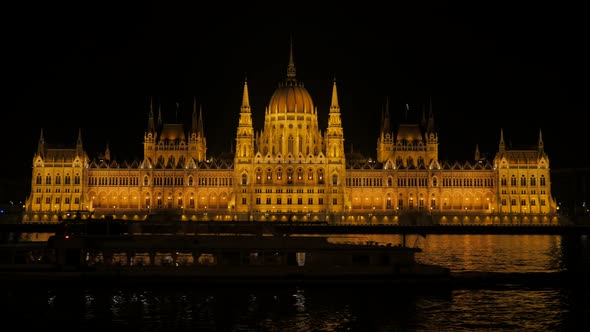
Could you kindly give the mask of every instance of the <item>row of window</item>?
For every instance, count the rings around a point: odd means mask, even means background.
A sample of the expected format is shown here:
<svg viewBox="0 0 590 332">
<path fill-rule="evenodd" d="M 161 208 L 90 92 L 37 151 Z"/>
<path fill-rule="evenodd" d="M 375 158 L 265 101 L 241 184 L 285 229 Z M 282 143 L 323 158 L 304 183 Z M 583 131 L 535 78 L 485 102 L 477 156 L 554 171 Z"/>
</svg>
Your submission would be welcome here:
<svg viewBox="0 0 590 332">
<path fill-rule="evenodd" d="M 135 186 L 139 185 L 138 177 L 130 176 L 89 176 L 87 185 L 94 186 Z M 442 178 L 442 187 L 494 187 L 494 178 Z M 382 187 L 383 179 L 378 177 L 346 178 L 346 186 L 351 187 Z M 153 186 L 185 186 L 185 178 L 182 176 L 153 176 Z M 198 186 L 232 186 L 233 182 L 231 177 L 198 177 Z M 397 187 L 428 187 L 428 179 L 424 177 L 397 177 Z M 533 174 L 528 180 L 523 174 L 520 178 L 520 186 L 537 186 L 537 179 Z M 258 170 L 256 176 L 255 184 L 263 184 L 262 171 Z M 72 183 L 72 177 L 67 173 L 63 178 L 63 182 L 66 186 Z M 265 184 L 272 180 L 272 173 L 269 168 L 265 176 Z M 287 172 L 287 184 L 293 184 L 293 172 Z M 514 174 L 510 179 L 510 186 L 516 186 L 519 182 Z M 539 178 L 539 186 L 546 186 L 547 180 L 542 174 Z M 62 176 L 58 174 L 54 177 L 56 186 L 62 184 Z M 82 182 L 80 175 L 76 174 L 73 178 L 75 186 Z M 318 183 L 323 185 L 323 171 L 318 170 Z M 52 175 L 46 175 L 45 181 L 46 186 L 52 184 Z M 508 186 L 508 179 L 503 176 L 500 181 L 500 186 Z M 303 179 L 303 173 L 301 169 L 296 178 L 297 182 L 302 183 Z M 148 176 L 143 177 L 143 186 L 150 186 L 150 181 Z M 36 179 L 37 186 L 43 184 L 41 174 L 37 174 Z M 189 186 L 194 186 L 194 178 L 190 175 L 187 180 Z M 248 182 L 246 174 L 243 174 L 241 184 L 245 186 Z M 393 187 L 393 177 L 388 177 L 387 182 L 388 187 Z M 436 177 L 432 179 L 432 186 L 437 187 L 439 182 Z M 334 174 L 332 185 L 338 185 L 338 177 Z M 310 168 L 307 179 L 313 180 L 313 172 Z M 282 173 L 279 169 L 277 173 L 277 179 L 282 181 Z"/>
<path fill-rule="evenodd" d="M 66 174 L 63 178 L 63 184 L 68 185 L 72 184 L 72 175 Z M 62 183 L 62 175 L 58 174 L 54 176 L 55 180 L 55 184 L 57 185 L 61 185 Z M 73 182 L 76 186 L 77 185 L 81 184 L 81 178 L 79 174 L 76 174 L 73 178 L 74 182 Z M 52 184 L 52 176 L 49 174 L 45 176 L 45 184 L 49 185 Z M 43 184 L 41 179 L 43 179 L 41 174 L 37 174 L 36 178 L 35 179 L 35 183 L 39 185 Z"/>
<path fill-rule="evenodd" d="M 512 175 L 510 179 L 510 185 L 513 186 L 517 186 L 518 181 L 516 175 Z M 537 181 L 536 176 L 532 175 L 529 180 L 528 182 L 531 186 L 535 186 L 537 185 Z M 520 178 L 520 186 L 527 186 L 527 179 L 524 174 Z M 546 180 L 545 176 L 541 175 L 539 179 L 539 182 L 541 186 L 546 186 Z M 502 177 L 500 181 L 500 185 L 503 186 L 507 186 L 508 181 L 506 177 Z"/>
</svg>

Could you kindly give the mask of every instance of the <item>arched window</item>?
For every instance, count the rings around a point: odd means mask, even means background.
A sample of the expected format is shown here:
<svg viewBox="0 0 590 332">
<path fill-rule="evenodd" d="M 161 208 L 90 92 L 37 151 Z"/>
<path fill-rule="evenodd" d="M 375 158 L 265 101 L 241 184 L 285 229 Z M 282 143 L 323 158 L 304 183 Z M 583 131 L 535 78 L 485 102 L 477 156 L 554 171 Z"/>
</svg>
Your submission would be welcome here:
<svg viewBox="0 0 590 332">
<path fill-rule="evenodd" d="M 324 184 L 324 174 L 323 169 L 318 169 L 318 184 Z"/>
<path fill-rule="evenodd" d="M 332 185 L 337 185 L 338 183 L 338 175 L 336 174 L 335 173 L 332 177 Z"/>
</svg>

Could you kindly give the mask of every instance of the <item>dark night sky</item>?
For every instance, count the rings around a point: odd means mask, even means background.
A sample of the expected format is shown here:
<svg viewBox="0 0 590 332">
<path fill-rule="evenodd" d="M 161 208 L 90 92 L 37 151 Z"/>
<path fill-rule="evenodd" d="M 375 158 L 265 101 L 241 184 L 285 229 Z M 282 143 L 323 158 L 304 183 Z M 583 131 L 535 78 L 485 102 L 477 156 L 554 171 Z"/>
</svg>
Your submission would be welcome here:
<svg viewBox="0 0 590 332">
<path fill-rule="evenodd" d="M 280 8 L 276 1 L 268 5 L 259 2 L 181 5 L 141 2 L 82 2 L 66 4 L 50 2 L 23 3 L 5 12 L 4 24 L 4 103 L 2 139 L 3 155 L 0 199 L 19 199 L 28 193 L 31 163 L 41 128 L 48 143 L 74 145 L 79 127 L 91 158 L 108 144 L 115 160 L 133 160 L 142 158 L 142 141 L 147 122 L 149 96 L 163 102 L 164 120 L 173 120 L 178 101 L 180 118 L 189 118 L 194 97 L 202 108 L 210 156 L 229 150 L 235 135 L 244 80 L 247 76 L 256 130 L 261 128 L 264 110 L 279 81 L 285 78 L 291 37 L 298 79 L 304 83 L 318 108 L 320 127 L 325 129 L 333 78 L 337 81 L 347 150 L 352 147 L 366 155 L 374 155 L 381 113 L 388 98 L 391 115 L 402 116 L 405 103 L 410 105 L 410 117 L 430 98 L 440 136 L 440 159 L 465 161 L 473 159 L 475 145 L 494 155 L 502 127 L 506 141 L 516 147 L 536 145 L 540 128 L 553 168 L 588 167 L 590 158 L 567 153 L 586 144 L 588 101 L 588 21 L 582 9 L 555 2 L 531 5 L 467 4 L 435 2 L 378 2 L 370 8 L 358 4 L 346 9 L 341 2 L 293 2 L 291 8 Z"/>
</svg>

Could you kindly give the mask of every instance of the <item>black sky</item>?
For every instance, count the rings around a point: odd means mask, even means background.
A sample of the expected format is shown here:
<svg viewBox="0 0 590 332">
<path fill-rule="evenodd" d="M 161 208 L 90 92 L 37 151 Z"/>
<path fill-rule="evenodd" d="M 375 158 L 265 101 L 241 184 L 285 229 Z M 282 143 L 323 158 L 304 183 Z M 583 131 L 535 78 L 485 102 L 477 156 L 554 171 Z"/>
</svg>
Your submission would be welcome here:
<svg viewBox="0 0 590 332">
<path fill-rule="evenodd" d="M 265 108 L 278 83 L 285 78 L 291 38 L 298 79 L 304 83 L 318 107 L 320 126 L 326 128 L 332 81 L 337 81 L 347 147 L 374 156 L 382 111 L 388 99 L 390 113 L 395 117 L 403 116 L 405 103 L 410 105 L 409 117 L 420 115 L 425 102 L 431 100 L 440 137 L 440 159 L 465 161 L 473 159 L 475 146 L 493 155 L 496 150 L 501 128 L 508 144 L 518 147 L 535 146 L 541 129 L 552 168 L 588 167 L 590 158 L 568 152 L 587 147 L 588 77 L 588 20 L 582 8 L 556 2 L 524 4 L 433 2 L 385 2 L 344 4 L 340 2 L 292 2 L 286 7 L 279 2 L 207 3 L 198 1 L 189 6 L 165 2 L 81 2 L 75 3 L 21 3 L 5 12 L 4 65 L 5 97 L 1 138 L 5 154 L 2 163 L 2 198 L 27 194 L 31 163 L 41 128 L 48 143 L 74 145 L 79 128 L 91 158 L 109 145 L 114 158 L 121 160 L 140 159 L 150 96 L 163 104 L 164 121 L 176 117 L 176 102 L 180 105 L 178 114 L 181 119 L 189 118 L 194 97 L 202 109 L 210 156 L 228 151 L 235 136 L 244 80 L 248 79 L 254 121 L 260 130 Z"/>
</svg>

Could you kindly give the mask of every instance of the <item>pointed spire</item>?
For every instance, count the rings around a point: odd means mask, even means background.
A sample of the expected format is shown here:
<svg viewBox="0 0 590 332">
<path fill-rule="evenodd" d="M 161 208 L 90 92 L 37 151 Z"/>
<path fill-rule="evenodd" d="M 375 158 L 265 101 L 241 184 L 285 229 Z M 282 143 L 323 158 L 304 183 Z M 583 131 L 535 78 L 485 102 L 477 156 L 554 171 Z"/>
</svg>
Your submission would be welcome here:
<svg viewBox="0 0 590 332">
<path fill-rule="evenodd" d="M 43 154 L 45 146 L 45 144 L 43 128 L 41 128 L 40 133 L 38 144 L 38 150 L 37 148 L 39 154 Z"/>
<path fill-rule="evenodd" d="M 505 144 L 503 130 L 501 127 L 500 138 L 499 147 L 499 151 L 500 153 L 504 153 L 505 151 Z"/>
<path fill-rule="evenodd" d="M 109 144 L 107 143 L 104 155 L 104 159 L 107 161 L 110 161 L 111 157 Z"/>
<path fill-rule="evenodd" d="M 429 108 L 427 131 L 432 132 L 435 130 L 434 117 L 433 108 L 432 99 L 430 96 L 429 101 Z"/>
<path fill-rule="evenodd" d="M 149 109 L 148 120 L 148 128 L 147 128 L 149 132 L 154 132 L 155 130 L 154 118 L 153 105 L 153 97 L 150 97 Z"/>
<path fill-rule="evenodd" d="M 293 51 L 293 41 L 291 36 L 290 47 L 290 54 L 289 63 L 287 71 L 287 82 L 289 83 L 293 83 L 293 85 L 296 81 L 296 71 L 294 62 Z"/>
<path fill-rule="evenodd" d="M 389 101 L 388 97 L 386 97 L 385 110 L 383 115 L 382 116 L 382 134 L 389 133 L 390 131 L 390 122 L 389 105 Z"/>
<path fill-rule="evenodd" d="M 77 149 L 81 149 L 83 144 L 82 141 L 82 135 L 81 128 L 79 128 L 78 132 L 78 136 L 76 146 L 77 144 Z"/>
<path fill-rule="evenodd" d="M 330 112 L 335 112 L 339 111 L 338 95 L 337 92 L 336 80 L 335 77 L 333 83 L 332 96 L 330 110 Z"/>
<path fill-rule="evenodd" d="M 242 112 L 250 112 L 249 97 L 247 81 L 247 78 L 245 78 L 243 92 L 242 103 L 241 108 Z"/>
<path fill-rule="evenodd" d="M 539 135 L 538 148 L 541 153 L 544 149 L 544 143 L 542 137 L 542 131 L 543 130 L 539 129 Z"/>
<path fill-rule="evenodd" d="M 202 104 L 200 107 L 199 115 L 197 132 L 199 137 L 204 137 L 203 119 L 202 114 Z"/>
</svg>

